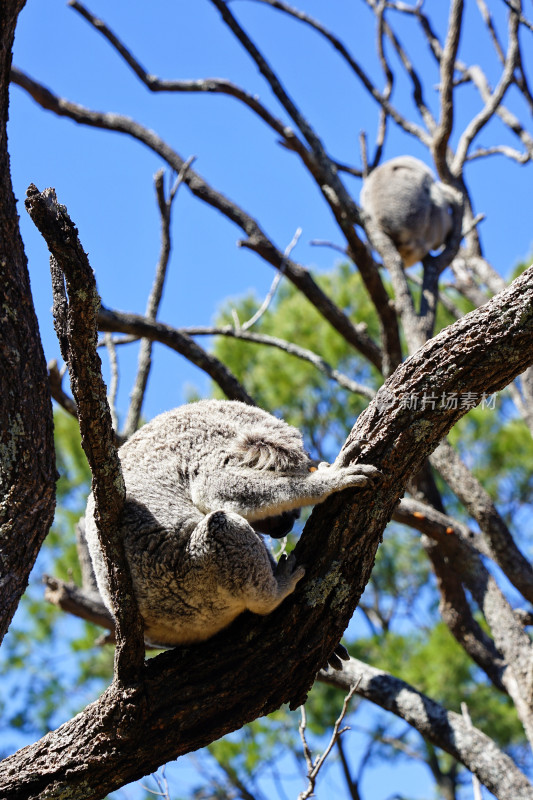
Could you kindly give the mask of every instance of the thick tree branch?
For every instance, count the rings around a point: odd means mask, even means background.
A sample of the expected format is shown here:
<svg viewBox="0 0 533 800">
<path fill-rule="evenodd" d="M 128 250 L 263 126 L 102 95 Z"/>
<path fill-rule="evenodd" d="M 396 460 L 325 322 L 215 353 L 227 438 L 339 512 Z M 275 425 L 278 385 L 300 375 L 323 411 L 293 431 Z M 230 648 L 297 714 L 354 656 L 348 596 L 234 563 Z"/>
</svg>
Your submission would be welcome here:
<svg viewBox="0 0 533 800">
<path fill-rule="evenodd" d="M 359 419 L 340 457 L 351 452 L 354 439 L 367 439 L 360 460 L 377 465 L 384 475 L 381 484 L 370 492 L 347 491 L 336 495 L 314 509 L 296 549 L 296 560 L 307 565 L 306 575 L 279 609 L 264 618 L 243 614 L 229 629 L 205 643 L 164 653 L 145 663 L 143 684 L 147 703 L 137 706 L 131 716 L 122 714 L 122 699 L 114 685 L 96 702 L 52 734 L 0 763 L 0 791 L 14 800 L 49 797 L 51 786 L 57 794 L 68 787 L 71 800 L 91 800 L 153 770 L 156 766 L 203 745 L 286 702 L 299 706 L 313 682 L 316 672 L 336 646 L 369 579 L 380 537 L 411 475 L 416 474 L 447 431 L 465 412 L 465 408 L 406 408 L 400 400 L 403 393 L 457 392 L 489 393 L 500 389 L 533 362 L 533 267 L 497 297 L 444 330 L 399 367 Z M 121 758 L 113 760 L 112 770 L 102 752 L 119 746 Z M 139 728 L 143 735 L 142 745 L 138 739 Z M 491 348 L 485 346 L 490 332 Z M 121 723 L 117 734 L 117 712 Z M 232 675 L 231 689 L 226 676 Z"/>
<path fill-rule="evenodd" d="M 355 682 L 359 681 L 356 690 L 357 694 L 390 711 L 413 726 L 425 739 L 447 752 L 466 767 L 500 800 L 533 800 L 533 786 L 510 758 L 499 750 L 491 739 L 467 722 L 462 715 L 447 710 L 441 705 L 403 681 L 383 671 L 370 666 L 356 659 L 351 659 L 341 673 L 321 672 L 318 677 L 321 681 L 346 690 Z"/>
<path fill-rule="evenodd" d="M 97 331 L 96 324 L 100 302 L 93 273 L 65 207 L 58 204 L 54 190 L 45 190 L 41 194 L 33 184 L 27 191 L 26 208 L 49 247 L 54 297 L 54 320 L 63 358 L 68 365 L 73 395 L 77 405 L 83 446 L 93 475 L 92 488 L 95 501 L 95 517 L 98 526 L 100 542 L 106 563 L 117 625 L 116 677 L 122 684 L 132 685 L 138 680 L 144 657 L 143 626 L 134 595 L 119 530 L 119 522 L 125 498 L 125 490 L 106 393 L 106 388 L 101 376 L 101 361 L 96 351 Z"/>
</svg>

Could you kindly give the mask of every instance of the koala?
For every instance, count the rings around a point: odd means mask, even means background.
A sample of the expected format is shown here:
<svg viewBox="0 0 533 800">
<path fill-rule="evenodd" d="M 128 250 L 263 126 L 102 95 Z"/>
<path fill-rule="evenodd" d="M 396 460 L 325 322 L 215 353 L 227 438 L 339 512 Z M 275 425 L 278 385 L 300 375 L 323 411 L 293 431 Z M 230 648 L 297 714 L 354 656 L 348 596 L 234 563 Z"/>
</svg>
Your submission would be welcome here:
<svg viewBox="0 0 533 800">
<path fill-rule="evenodd" d="M 360 200 L 363 210 L 382 231 L 390 237 L 402 258 L 406 268 L 424 258 L 430 251 L 435 250 L 444 244 L 453 227 L 452 214 L 455 197 L 452 189 L 434 178 L 433 173 L 422 161 L 410 156 L 401 156 L 388 161 L 373 170 L 363 184 Z"/>
<path fill-rule="evenodd" d="M 119 450 L 126 488 L 126 500 L 121 523 L 121 533 L 135 593 L 144 622 L 146 642 L 155 646 L 171 647 L 206 640 L 227 626 L 245 609 L 264 616 L 272 611 L 292 592 L 306 570 L 291 557 L 275 561 L 261 534 L 283 536 L 290 530 L 300 507 L 319 503 L 333 493 L 351 487 L 365 487 L 380 474 L 372 465 L 317 465 L 305 451 L 299 431 L 261 409 L 233 401 L 206 400 L 184 406 L 157 416 L 133 435 Z M 94 499 L 90 495 L 85 516 L 86 538 L 99 590 L 106 607 L 112 608 L 94 517 Z"/>
</svg>

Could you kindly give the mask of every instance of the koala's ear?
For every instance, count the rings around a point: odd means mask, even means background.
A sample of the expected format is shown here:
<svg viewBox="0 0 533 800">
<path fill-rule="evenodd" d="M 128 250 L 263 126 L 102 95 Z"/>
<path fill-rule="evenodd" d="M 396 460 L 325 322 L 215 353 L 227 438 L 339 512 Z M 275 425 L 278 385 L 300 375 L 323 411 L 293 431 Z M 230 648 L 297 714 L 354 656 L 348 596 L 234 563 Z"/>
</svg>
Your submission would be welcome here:
<svg viewBox="0 0 533 800">
<path fill-rule="evenodd" d="M 300 433 L 294 429 L 289 427 L 281 429 L 258 426 L 244 430 L 234 439 L 230 448 L 231 454 L 241 466 L 262 470 L 269 470 L 285 472 L 306 468 L 309 463 L 309 458 L 304 450 Z"/>
</svg>

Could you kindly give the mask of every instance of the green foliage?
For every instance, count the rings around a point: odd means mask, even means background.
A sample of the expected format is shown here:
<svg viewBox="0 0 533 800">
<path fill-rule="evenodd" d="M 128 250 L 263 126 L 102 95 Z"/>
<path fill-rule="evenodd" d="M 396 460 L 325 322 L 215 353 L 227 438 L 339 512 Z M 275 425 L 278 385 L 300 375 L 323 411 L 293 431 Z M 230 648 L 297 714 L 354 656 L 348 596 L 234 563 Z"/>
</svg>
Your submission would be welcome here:
<svg viewBox="0 0 533 800">
<path fill-rule="evenodd" d="M 275 413 L 280 413 L 287 421 L 301 429 L 312 452 L 327 460 L 333 457 L 353 425 L 353 421 L 366 405 L 366 401 L 331 381 L 310 364 L 281 350 L 219 336 L 214 348 L 215 354 L 236 374 L 259 405 Z M 300 294 L 287 282 L 280 288 L 273 307 L 260 320 L 252 331 L 295 343 L 318 354 L 328 363 L 351 378 L 378 388 L 378 376 L 368 365 Z M 374 316 L 359 275 L 344 263 L 329 273 L 318 278 L 321 287 L 349 316 L 367 324 L 369 335 L 378 336 Z M 229 301 L 222 310 L 216 325 L 233 324 L 232 309 L 236 310 L 240 321 L 248 320 L 260 305 L 256 299 L 248 297 L 239 301 Z"/>
</svg>

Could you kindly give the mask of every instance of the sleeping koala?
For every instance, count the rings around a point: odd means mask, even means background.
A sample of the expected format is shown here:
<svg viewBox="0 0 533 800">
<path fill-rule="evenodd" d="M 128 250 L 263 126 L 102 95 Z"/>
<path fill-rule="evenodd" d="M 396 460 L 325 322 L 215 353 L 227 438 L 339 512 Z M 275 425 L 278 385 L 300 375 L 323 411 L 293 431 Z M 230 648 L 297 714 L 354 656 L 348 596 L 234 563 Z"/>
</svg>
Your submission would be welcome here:
<svg viewBox="0 0 533 800">
<path fill-rule="evenodd" d="M 320 464 L 318 468 L 305 451 L 299 431 L 261 409 L 238 402 L 209 400 L 184 406 L 158 416 L 134 434 L 119 451 L 127 492 L 122 524 L 125 551 L 148 643 L 168 647 L 205 640 L 227 626 L 245 609 L 262 615 L 270 613 L 292 592 L 305 571 L 289 556 L 276 564 L 260 532 L 282 537 L 290 530 L 299 507 L 319 503 L 333 493 L 349 487 L 363 487 L 380 475 L 372 465 L 341 466 Z M 112 609 L 94 516 L 94 499 L 90 495 L 85 515 L 86 537 L 100 593 L 107 607 Z"/>
<path fill-rule="evenodd" d="M 432 172 L 422 161 L 410 156 L 401 156 L 388 161 L 373 170 L 363 184 L 360 198 L 361 206 L 374 222 L 394 243 L 404 262 L 404 266 L 408 267 L 423 259 L 430 251 L 435 250 L 444 244 L 453 227 L 452 212 L 455 197 L 453 189 L 435 179 Z"/>
</svg>

